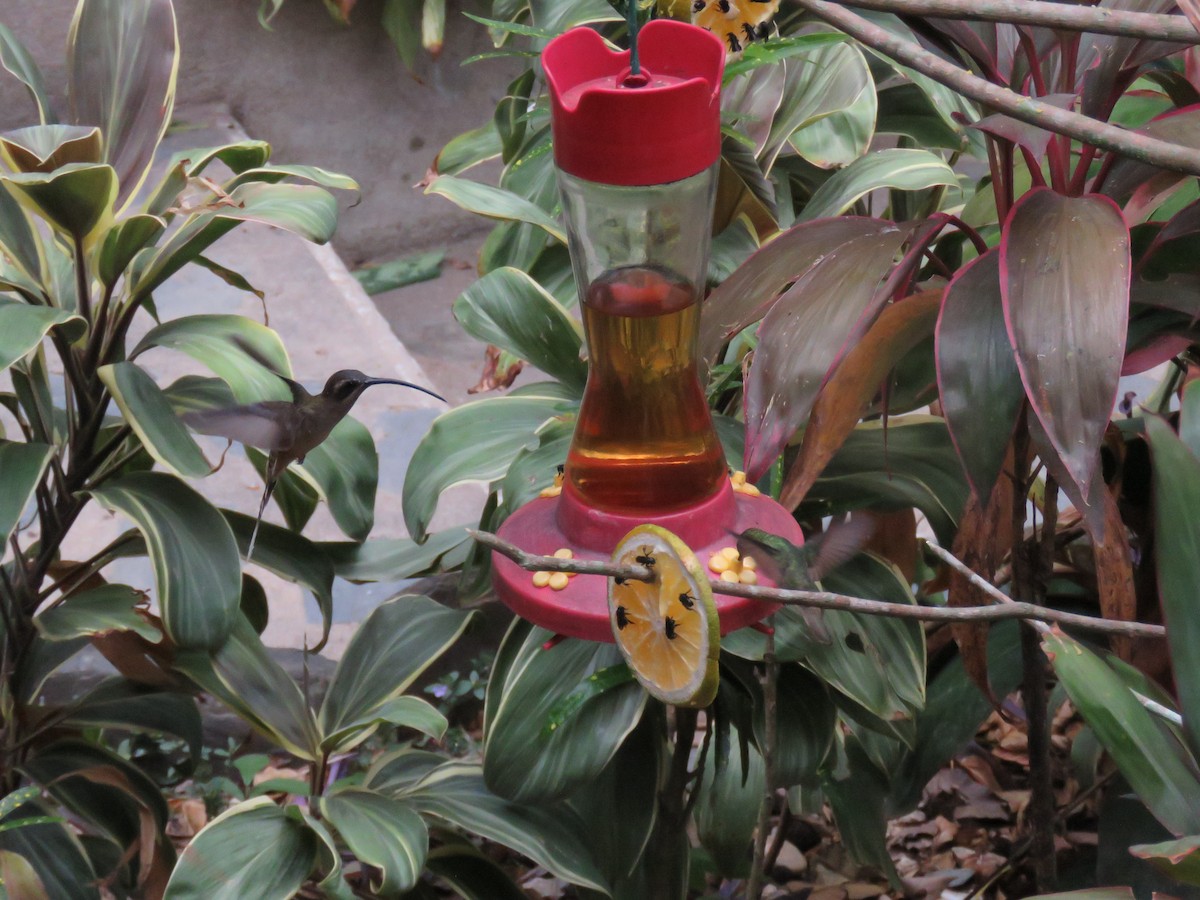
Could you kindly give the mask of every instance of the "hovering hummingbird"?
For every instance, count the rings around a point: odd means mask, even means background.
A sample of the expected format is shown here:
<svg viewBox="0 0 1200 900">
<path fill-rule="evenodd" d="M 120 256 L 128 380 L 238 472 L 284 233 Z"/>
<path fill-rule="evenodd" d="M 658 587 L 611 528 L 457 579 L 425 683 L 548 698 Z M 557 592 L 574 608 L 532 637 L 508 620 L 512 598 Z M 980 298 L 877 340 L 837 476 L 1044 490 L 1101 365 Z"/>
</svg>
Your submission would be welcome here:
<svg viewBox="0 0 1200 900">
<path fill-rule="evenodd" d="M 367 387 L 379 384 L 394 384 L 420 391 L 445 402 L 441 396 L 424 387 L 401 380 L 369 377 L 359 370 L 345 369 L 331 374 L 320 394 L 313 395 L 297 382 L 276 373 L 288 386 L 292 394 L 292 401 L 264 401 L 231 407 L 186 412 L 182 416 L 183 421 L 198 433 L 222 437 L 269 452 L 265 476 L 265 485 L 246 557 L 252 557 L 259 524 L 278 480 L 292 462 L 303 462 L 306 455 L 322 443 L 340 421 L 344 418 Z"/>
<path fill-rule="evenodd" d="M 756 528 L 748 529 L 737 536 L 737 547 L 742 556 L 750 555 L 759 561 L 760 566 L 781 588 L 798 590 L 819 591 L 821 578 L 857 554 L 869 539 L 874 529 L 874 524 L 869 518 L 860 517 L 831 525 L 829 529 L 798 547 L 784 538 Z M 828 644 L 832 641 L 824 621 L 824 611 L 820 608 L 801 606 L 800 611 L 814 642 Z"/>
</svg>

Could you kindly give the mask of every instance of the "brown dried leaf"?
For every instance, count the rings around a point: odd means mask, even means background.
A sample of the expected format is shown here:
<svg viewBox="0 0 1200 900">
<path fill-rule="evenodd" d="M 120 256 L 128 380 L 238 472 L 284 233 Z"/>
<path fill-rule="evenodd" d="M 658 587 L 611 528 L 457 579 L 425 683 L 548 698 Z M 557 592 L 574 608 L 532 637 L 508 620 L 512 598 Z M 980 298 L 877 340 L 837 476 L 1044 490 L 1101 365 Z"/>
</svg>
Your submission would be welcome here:
<svg viewBox="0 0 1200 900">
<path fill-rule="evenodd" d="M 894 367 L 922 340 L 932 334 L 941 300 L 941 291 L 925 291 L 886 307 L 859 343 L 850 350 L 822 390 L 813 405 L 799 454 L 786 476 L 781 493 L 781 503 L 791 510 L 798 505 L 829 461 L 835 455 L 864 413 L 872 404 L 880 386 Z"/>
<path fill-rule="evenodd" d="M 1109 491 L 1103 491 L 1103 511 L 1105 523 L 1102 539 L 1093 538 L 1093 553 L 1101 613 L 1106 618 L 1134 622 L 1137 614 L 1137 598 L 1133 578 L 1132 555 L 1127 533 L 1116 500 Z M 1112 636 L 1112 647 L 1121 659 L 1128 662 L 1132 657 L 1132 643 L 1130 637 Z"/>
<path fill-rule="evenodd" d="M 488 345 L 485 352 L 485 364 L 479 382 L 468 390 L 468 394 L 484 393 L 509 388 L 524 366 L 524 362 L 492 345 Z"/>
</svg>

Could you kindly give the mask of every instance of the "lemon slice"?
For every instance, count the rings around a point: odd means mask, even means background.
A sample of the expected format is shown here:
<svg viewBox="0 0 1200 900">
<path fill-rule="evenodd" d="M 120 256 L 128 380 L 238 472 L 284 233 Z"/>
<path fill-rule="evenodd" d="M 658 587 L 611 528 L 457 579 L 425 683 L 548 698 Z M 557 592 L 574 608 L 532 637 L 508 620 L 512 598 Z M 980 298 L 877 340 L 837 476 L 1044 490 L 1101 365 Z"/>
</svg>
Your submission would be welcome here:
<svg viewBox="0 0 1200 900">
<path fill-rule="evenodd" d="M 638 681 L 656 698 L 677 706 L 706 707 L 714 698 L 718 689 L 719 619 L 708 579 L 694 554 L 677 536 L 658 526 L 646 524 L 635 528 L 621 540 L 613 554 L 613 561 L 619 565 L 647 564 L 657 577 L 650 582 L 609 578 L 608 591 L 609 616 L 616 642 Z"/>
</svg>

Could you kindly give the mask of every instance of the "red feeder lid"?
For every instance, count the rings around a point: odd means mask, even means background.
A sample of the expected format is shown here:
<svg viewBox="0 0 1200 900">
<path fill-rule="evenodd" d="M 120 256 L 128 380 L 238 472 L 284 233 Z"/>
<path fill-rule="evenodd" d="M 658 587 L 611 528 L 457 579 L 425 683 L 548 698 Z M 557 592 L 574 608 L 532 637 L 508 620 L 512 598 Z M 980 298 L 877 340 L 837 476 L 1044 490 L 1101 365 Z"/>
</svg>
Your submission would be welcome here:
<svg viewBox="0 0 1200 900">
<path fill-rule="evenodd" d="M 543 51 L 542 63 L 550 89 L 555 160 L 561 170 L 586 180 L 617 185 L 652 185 L 681 180 L 705 170 L 720 157 L 720 89 L 726 51 L 719 38 L 704 29 L 673 20 L 661 19 L 648 22 L 638 33 L 640 75 L 630 75 L 630 51 L 611 51 L 598 33 L 585 27 L 572 29 L 552 40 Z"/>
</svg>

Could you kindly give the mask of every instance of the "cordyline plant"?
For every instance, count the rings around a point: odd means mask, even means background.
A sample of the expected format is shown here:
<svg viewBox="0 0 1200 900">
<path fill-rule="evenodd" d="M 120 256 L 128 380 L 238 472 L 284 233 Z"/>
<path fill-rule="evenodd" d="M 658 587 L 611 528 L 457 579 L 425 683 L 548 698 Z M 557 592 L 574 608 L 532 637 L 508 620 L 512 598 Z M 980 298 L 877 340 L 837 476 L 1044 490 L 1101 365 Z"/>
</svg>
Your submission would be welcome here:
<svg viewBox="0 0 1200 900">
<path fill-rule="evenodd" d="M 1022 850 L 1037 888 L 1054 884 L 1056 818 L 1048 764 L 1047 665 L 1140 800 L 1176 840 L 1134 850 L 1175 878 L 1193 879 L 1200 841 L 1200 664 L 1189 590 L 1200 580 L 1195 392 L 1184 393 L 1181 422 L 1171 409 L 1192 361 L 1200 296 L 1194 261 L 1200 211 L 1200 77 L 1195 54 L 1200 34 L 1169 0 L 1118 0 L 1088 7 L 1019 0 L 798 0 L 781 8 L 776 35 L 729 61 L 723 98 L 726 131 L 710 279 L 700 333 L 715 419 L 729 459 L 813 528 L 825 517 L 865 508 L 883 517 L 886 538 L 829 582 L 856 596 L 973 606 L 993 601 L 985 588 L 921 553 L 915 511 L 943 544 L 1018 601 L 1095 610 L 1108 619 L 1167 621 L 1167 644 L 1116 637 L 1108 649 L 1056 632 L 955 625 L 960 657 L 927 673 L 923 633 L 845 613 L 825 614 L 841 631 L 829 648 L 811 640 L 796 609 L 775 615 L 777 674 L 758 684 L 765 639 L 745 632 L 724 638 L 721 695 L 705 716 L 711 745 L 696 762 L 686 754 L 694 718 L 671 753 L 666 714 L 629 684 L 594 690 L 575 729 L 532 721 L 597 681 L 619 658 L 605 646 L 540 649 L 546 634 L 518 625 L 498 655 L 488 700 L 484 771 L 493 790 L 522 799 L 557 798 L 593 809 L 607 790 L 648 840 L 596 842 L 614 885 L 635 891 L 663 847 L 662 828 L 684 828 L 673 798 L 680 787 L 714 871 L 743 876 L 761 788 L 787 788 L 792 810 L 828 800 L 849 850 L 893 875 L 882 824 L 914 807 L 929 776 L 969 741 L 997 698 L 1021 687 L 1030 738 L 1032 803 Z M 485 480 L 493 493 L 480 525 L 487 531 L 549 483 L 564 458 L 586 373 L 552 171 L 547 102 L 534 68 L 513 81 L 492 122 L 454 140 L 439 155 L 426 190 L 499 222 L 480 252 L 480 280 L 454 304 L 461 325 L 491 346 L 481 389 L 509 387 L 525 360 L 553 378 L 468 404 L 440 418 L 418 448 L 404 490 L 409 530 L 423 536 L 442 489 L 463 480 Z M 493 7 L 493 34 L 530 38 L 535 51 L 564 28 L 586 23 L 621 41 L 621 15 L 604 1 Z M 1172 361 L 1154 396 L 1118 398 L 1119 379 Z M 504 165 L 498 188 L 463 177 L 475 164 L 498 156 Z M 463 592 L 485 591 L 487 554 L 477 552 L 464 571 Z M 1125 843 L 1099 854 L 1134 862 Z M 762 878 L 761 844 L 750 886 Z"/>
<path fill-rule="evenodd" d="M 470 617 L 420 596 L 400 595 L 375 609 L 352 641 L 320 705 L 271 657 L 259 637 L 269 610 L 263 586 L 241 570 L 255 524 L 251 516 L 213 506 L 189 482 L 214 470 L 182 422 L 186 411 L 288 397 L 288 355 L 274 331 L 242 316 L 199 314 L 154 323 L 135 344 L 127 338 L 134 322 L 157 317 L 153 294 L 189 262 L 247 290 L 245 279 L 204 257 L 207 247 L 245 221 L 263 222 L 323 243 L 334 231 L 337 206 L 327 188 L 355 189 L 352 180 L 313 167 L 270 165 L 268 144 L 250 141 L 182 153 L 150 170 L 173 109 L 178 60 L 177 26 L 171 0 L 80 0 L 71 28 L 68 60 L 70 119 L 58 120 L 37 67 L 13 34 L 0 24 L 0 65 L 29 88 L 41 123 L 0 137 L 0 496 L 0 896 L 97 900 L 102 896 L 291 898 L 301 888 L 318 897 L 400 896 L 437 874 L 477 896 L 508 897 L 517 891 L 505 873 L 455 832 L 462 827 L 514 847 L 574 881 L 601 886 L 568 811 L 526 810 L 488 793 L 478 767 L 431 752 L 397 748 L 350 785 L 347 757 L 382 726 L 441 738 L 447 719 L 427 702 L 402 694 L 461 634 Z M 461 533 L 417 549 L 408 541 L 365 541 L 372 527 L 378 461 L 367 429 L 347 416 L 301 468 L 284 474 L 276 497 L 288 526 L 263 525 L 253 562 L 313 593 L 329 630 L 334 574 L 356 581 L 394 581 L 429 568 L 464 539 Z M 287 787 L 288 803 L 257 796 L 226 811 L 199 834 L 176 863 L 164 793 L 196 763 L 201 737 L 198 690 L 223 702 L 279 750 L 308 763 L 309 784 Z M 119 673 L 76 697 L 50 698 L 46 680 L 89 644 L 99 650 Z M 108 507 L 134 526 L 85 560 L 64 557 L 73 530 L 89 503 Z M 128 734 L 180 737 L 186 750 L 164 771 L 117 749 Z M 159 387 L 141 359 L 161 347 L 178 350 L 212 371 Z M 154 612 L 145 591 L 109 581 L 111 561 L 148 556 L 154 575 Z M 350 541 L 318 544 L 300 535 L 320 497 Z M 261 473 L 266 456 L 247 448 Z"/>
</svg>

